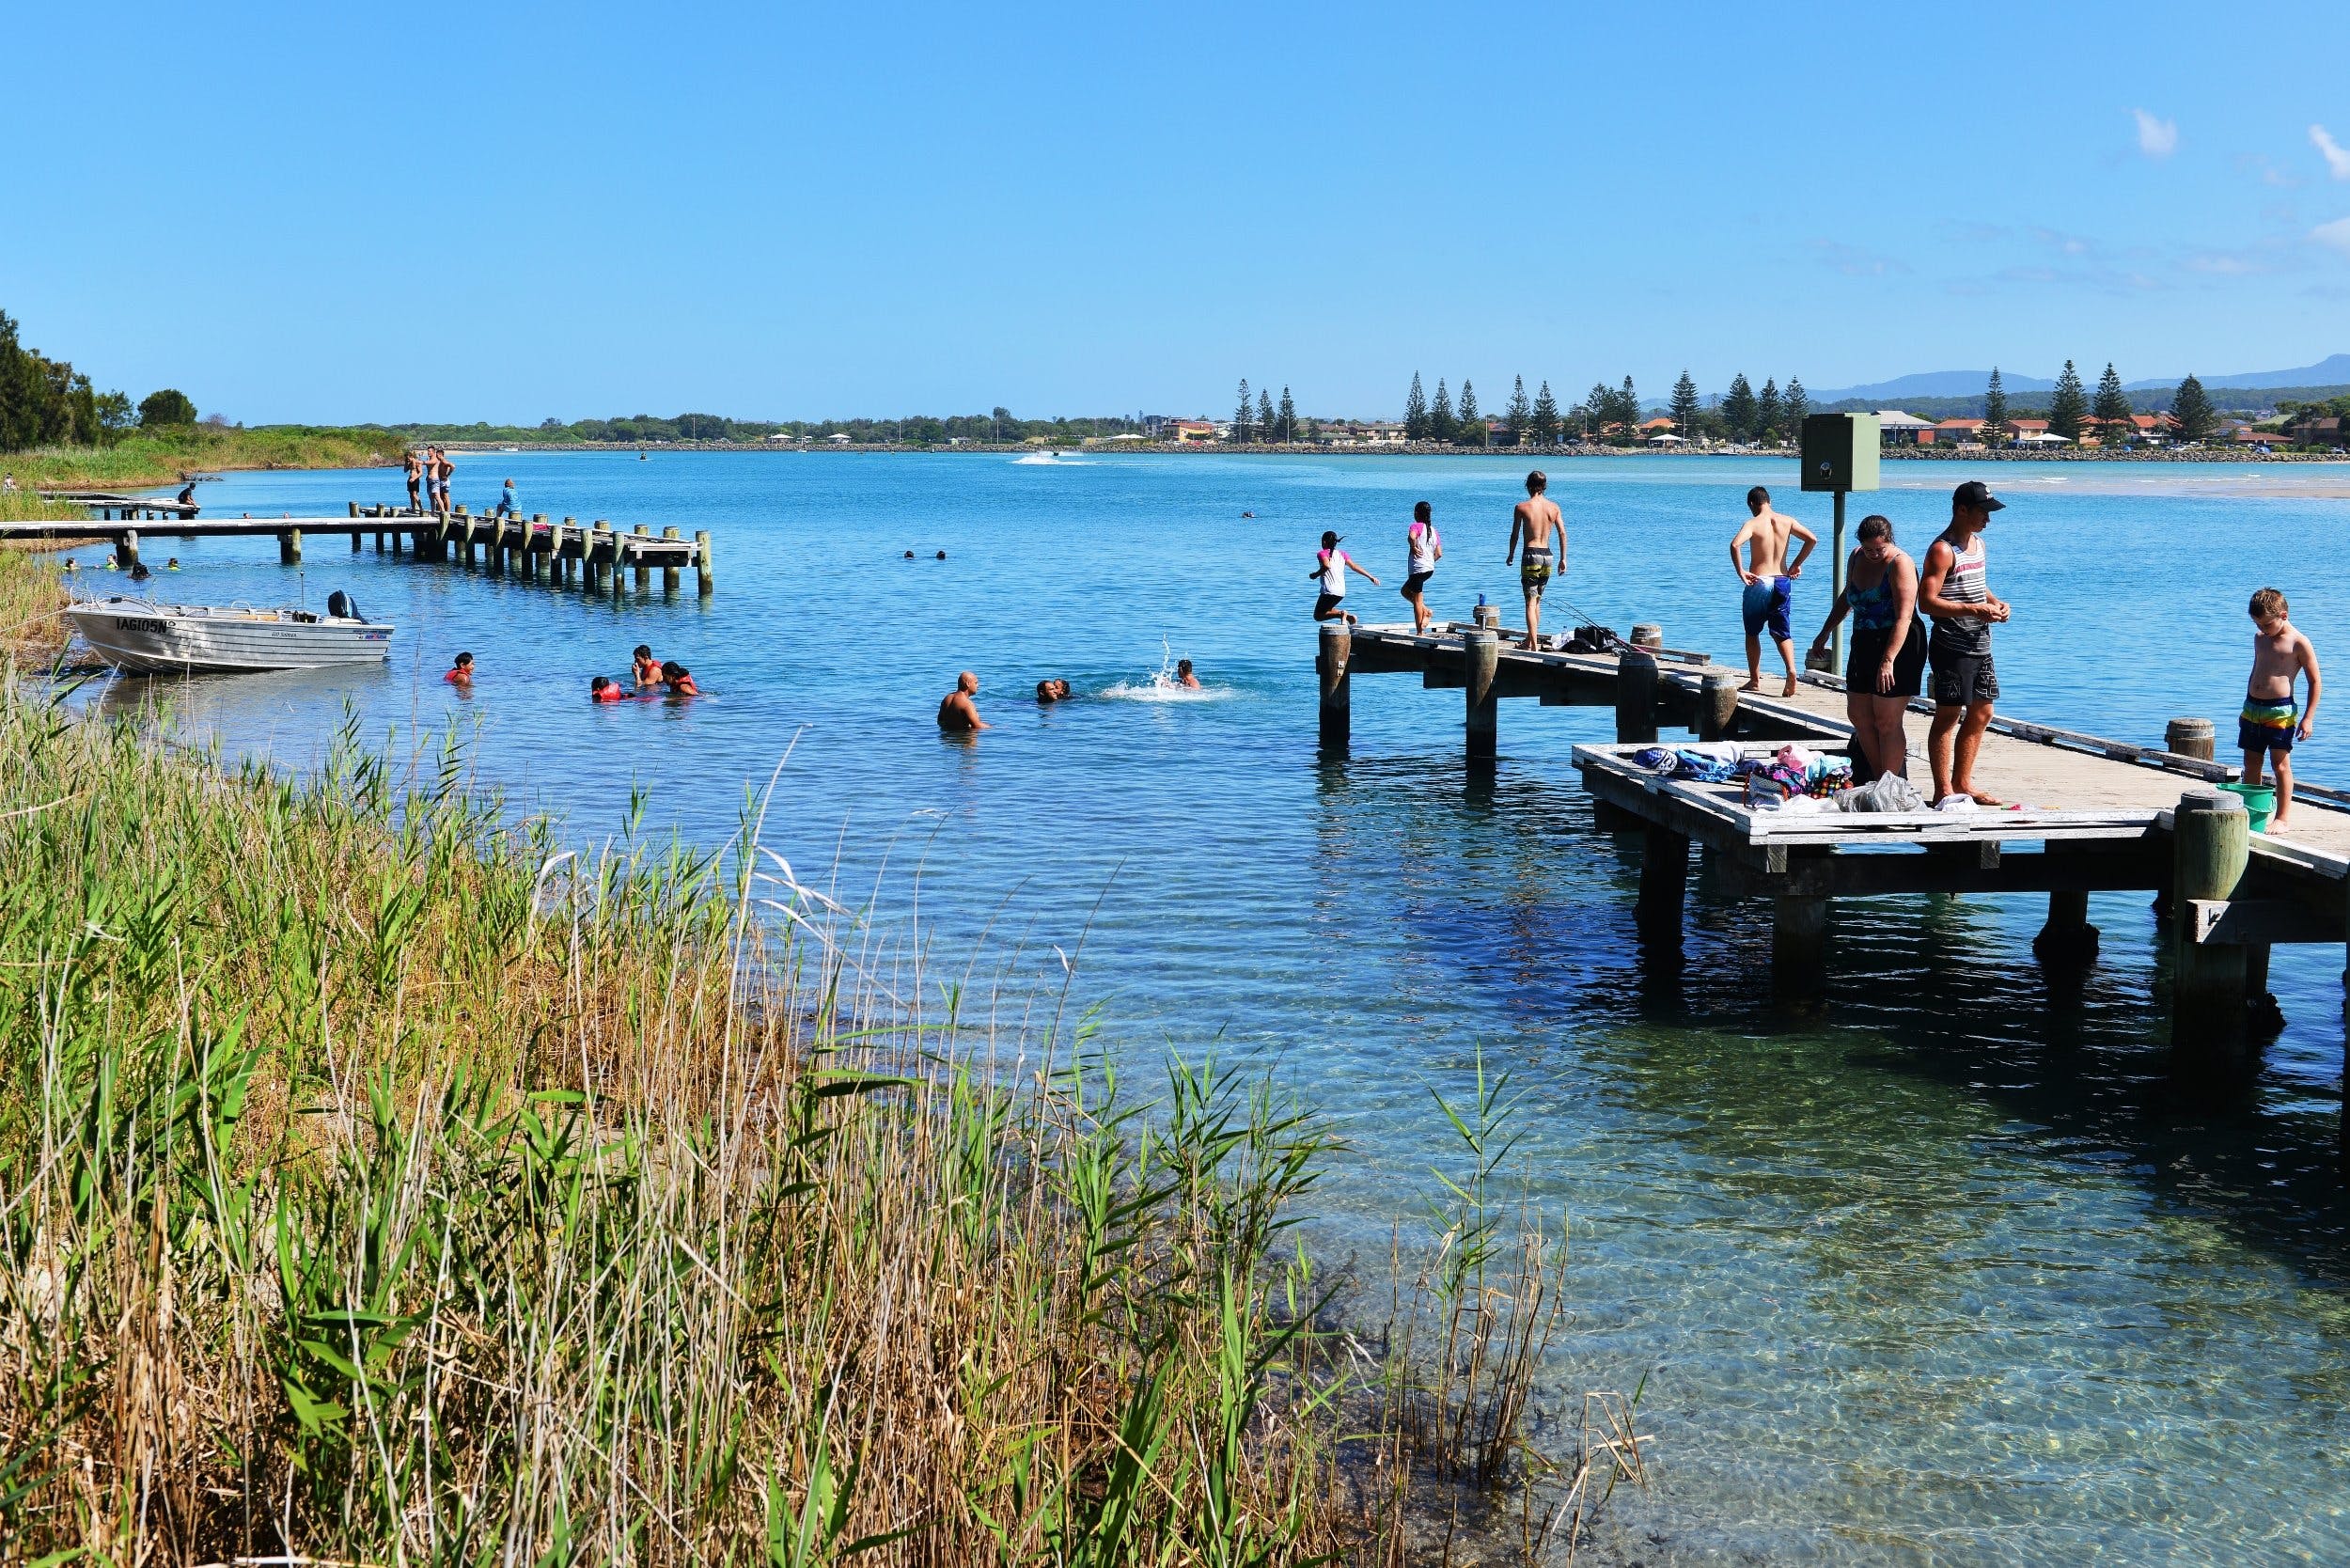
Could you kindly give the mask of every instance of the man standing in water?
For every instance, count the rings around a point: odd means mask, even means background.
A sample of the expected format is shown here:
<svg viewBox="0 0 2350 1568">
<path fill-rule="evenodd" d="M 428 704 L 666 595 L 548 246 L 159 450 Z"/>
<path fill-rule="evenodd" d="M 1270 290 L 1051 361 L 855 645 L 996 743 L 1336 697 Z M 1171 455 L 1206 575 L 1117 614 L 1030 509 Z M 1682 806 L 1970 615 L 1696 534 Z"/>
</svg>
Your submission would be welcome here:
<svg viewBox="0 0 2350 1568">
<path fill-rule="evenodd" d="M 2010 619 L 2010 605 L 1987 592 L 1983 535 L 1992 512 L 2004 508 L 1980 480 L 1969 480 L 1954 488 L 1950 524 L 1932 543 L 1920 566 L 1919 606 L 1932 620 L 1929 651 L 1932 668 L 1930 691 L 1936 709 L 1927 738 L 1936 809 L 1963 797 L 1980 806 L 1998 807 L 2001 801 L 1973 787 L 1972 770 L 1999 693 L 1991 653 L 1991 626 Z"/>
<path fill-rule="evenodd" d="M 1733 567 L 1745 586 L 1741 608 L 1750 677 L 1743 690 L 1761 690 L 1761 635 L 1767 628 L 1784 663 L 1787 680 L 1781 696 L 1794 697 L 1797 684 L 1790 625 L 1793 580 L 1817 543 L 1817 537 L 1797 520 L 1775 511 L 1766 488 L 1756 485 L 1747 494 L 1750 514 L 1729 546 Z M 1792 564 L 1785 557 L 1790 537 L 1803 541 Z M 1742 546 L 1748 554 L 1745 565 L 1739 561 Z"/>
<path fill-rule="evenodd" d="M 959 675 L 956 688 L 942 699 L 937 713 L 937 723 L 942 731 L 952 733 L 968 733 L 992 728 L 979 717 L 974 699 L 979 688 L 979 681 L 974 672 L 964 671 Z"/>
<path fill-rule="evenodd" d="M 1529 473 L 1525 482 L 1528 498 L 1515 506 L 1505 565 L 1515 559 L 1522 534 L 1526 549 L 1520 573 L 1528 624 L 1524 651 L 1539 651 L 1539 615 L 1543 592 L 1554 576 L 1563 572 L 1565 561 L 1565 533 L 1559 508 L 1546 497 L 1546 476 L 1540 470 Z"/>
</svg>

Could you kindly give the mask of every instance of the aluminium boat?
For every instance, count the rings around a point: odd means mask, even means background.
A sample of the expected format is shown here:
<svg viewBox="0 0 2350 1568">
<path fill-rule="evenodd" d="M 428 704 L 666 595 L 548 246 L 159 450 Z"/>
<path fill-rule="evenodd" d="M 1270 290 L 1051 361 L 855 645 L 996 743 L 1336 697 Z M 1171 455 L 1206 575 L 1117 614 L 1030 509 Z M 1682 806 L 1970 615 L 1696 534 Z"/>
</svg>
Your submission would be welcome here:
<svg viewBox="0 0 2350 1568">
<path fill-rule="evenodd" d="M 127 673 L 149 674 L 267 671 L 384 663 L 388 659 L 395 627 L 367 620 L 344 593 L 331 595 L 327 614 L 293 608 L 262 609 L 244 606 L 166 605 L 121 595 L 76 604 L 65 612 L 76 630 L 102 658 Z"/>
</svg>

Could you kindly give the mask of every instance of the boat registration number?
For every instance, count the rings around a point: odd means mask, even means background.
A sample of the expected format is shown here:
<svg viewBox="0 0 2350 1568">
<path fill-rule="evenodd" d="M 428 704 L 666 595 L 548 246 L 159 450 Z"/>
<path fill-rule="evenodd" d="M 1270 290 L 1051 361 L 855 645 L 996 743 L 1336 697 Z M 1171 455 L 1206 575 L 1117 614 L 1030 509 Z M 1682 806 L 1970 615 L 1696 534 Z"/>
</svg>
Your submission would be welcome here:
<svg viewBox="0 0 2350 1568">
<path fill-rule="evenodd" d="M 150 633 L 161 633 L 167 630 L 167 623 L 160 619 L 144 618 L 117 617 L 112 621 L 116 630 Z"/>
</svg>

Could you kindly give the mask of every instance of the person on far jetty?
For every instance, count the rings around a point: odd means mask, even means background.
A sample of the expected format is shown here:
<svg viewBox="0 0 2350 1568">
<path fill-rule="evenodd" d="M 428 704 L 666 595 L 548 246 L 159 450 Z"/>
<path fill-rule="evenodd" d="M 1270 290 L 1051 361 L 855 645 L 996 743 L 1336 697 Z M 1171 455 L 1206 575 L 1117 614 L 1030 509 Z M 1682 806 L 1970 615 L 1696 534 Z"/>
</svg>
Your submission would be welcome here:
<svg viewBox="0 0 2350 1568">
<path fill-rule="evenodd" d="M 448 457 L 445 448 L 436 446 L 431 449 L 428 478 L 431 508 L 435 512 L 446 515 L 451 512 L 450 483 L 454 471 L 453 461 Z"/>
<path fill-rule="evenodd" d="M 2289 757 L 2295 742 L 2310 739 L 2321 694 L 2319 664 L 2311 642 L 2289 621 L 2287 598 L 2275 588 L 2263 588 L 2250 598 L 2249 613 L 2257 627 L 2246 701 L 2239 719 L 2239 744 L 2245 758 L 2241 782 L 2248 786 L 2262 785 L 2264 761 L 2273 757 L 2276 801 L 2269 830 L 2280 832 L 2289 827 L 2294 780 Z M 2295 677 L 2307 676 L 2308 701 L 2296 716 L 2293 698 Z"/>
<path fill-rule="evenodd" d="M 424 455 L 412 448 L 405 454 L 404 472 L 408 495 L 408 511 L 420 512 L 424 510 L 421 495 L 425 467 Z"/>
<path fill-rule="evenodd" d="M 625 701 L 630 694 L 608 676 L 597 675 L 591 679 L 590 691 L 590 701 L 601 703 Z"/>
<path fill-rule="evenodd" d="M 991 728 L 979 715 L 974 699 L 979 689 L 979 682 L 975 673 L 966 670 L 959 674 L 956 687 L 941 700 L 936 716 L 939 729 L 948 733 L 967 733 Z"/>
<path fill-rule="evenodd" d="M 1794 697 L 1797 687 L 1790 623 L 1794 580 L 1818 541 L 1815 534 L 1794 518 L 1778 512 L 1771 505 L 1767 488 L 1757 485 L 1747 494 L 1750 515 L 1741 525 L 1729 546 L 1733 568 L 1743 584 L 1742 613 L 1749 678 L 1743 690 L 1761 691 L 1761 635 L 1767 629 L 1785 665 L 1786 678 L 1782 697 Z M 1786 559 L 1789 539 L 1801 539 L 1802 545 L 1792 563 Z M 1742 546 L 1747 554 L 1745 565 L 1739 560 Z"/>
<path fill-rule="evenodd" d="M 463 687 L 469 687 L 473 682 L 475 670 L 475 656 L 469 651 L 461 651 L 455 657 L 452 666 L 443 677 L 446 682 Z"/>
<path fill-rule="evenodd" d="M 1320 588 L 1312 616 L 1316 621 L 1341 619 L 1351 627 L 1358 618 L 1342 610 L 1342 600 L 1346 591 L 1346 573 L 1349 569 L 1379 587 L 1377 577 L 1355 563 L 1339 547 L 1343 536 L 1326 529 L 1322 537 L 1322 546 L 1317 555 L 1317 566 L 1308 572 L 1309 578 L 1318 579 Z"/>
<path fill-rule="evenodd" d="M 513 478 L 509 478 L 504 481 L 502 493 L 494 510 L 494 515 L 502 518 L 520 515 L 517 494 Z"/>
<path fill-rule="evenodd" d="M 1522 534 L 1525 549 L 1520 573 L 1527 622 L 1526 641 L 1521 646 L 1528 651 L 1539 651 L 1539 616 L 1544 591 L 1554 576 L 1564 573 L 1566 541 L 1563 519 L 1558 506 L 1546 496 L 1546 475 L 1539 470 L 1529 473 L 1525 482 L 1528 499 L 1515 505 L 1505 566 L 1516 558 Z"/>
<path fill-rule="evenodd" d="M 190 518 L 196 517 L 200 510 L 195 498 L 195 482 L 191 480 L 186 482 L 177 495 L 177 504 L 184 509 L 183 517 Z"/>
<path fill-rule="evenodd" d="M 1068 700 L 1073 693 L 1070 682 L 1063 679 L 1048 678 L 1038 682 L 1036 688 L 1036 698 L 1040 705 L 1049 705 Z"/>
<path fill-rule="evenodd" d="M 1174 682 L 1177 687 L 1187 690 L 1201 690 L 1202 684 L 1195 673 L 1193 661 L 1187 657 L 1178 661 Z"/>
<path fill-rule="evenodd" d="M 1929 642 L 1935 715 L 1927 738 L 1936 809 L 1961 798 L 1995 808 L 2004 803 L 1973 787 L 1973 768 L 1999 691 L 1991 651 L 1991 626 L 2010 619 L 2010 605 L 1990 594 L 1986 585 L 1986 554 L 1982 535 L 1994 511 L 2005 509 L 1982 480 L 1969 480 L 1953 489 L 1951 522 L 1930 547 L 1920 572 L 1919 605 L 1934 623 Z"/>
<path fill-rule="evenodd" d="M 1871 514 L 1858 524 L 1858 546 L 1848 558 L 1845 591 L 1839 597 L 1811 647 L 1823 651 L 1849 609 L 1855 626 L 1845 671 L 1847 710 L 1863 760 L 1872 775 L 1907 777 L 1904 721 L 1908 700 L 1921 694 L 1926 650 L 1924 631 L 1914 625 L 1918 593 L 1918 572 L 1913 559 L 1895 546 L 1892 524 L 1881 514 Z"/>
<path fill-rule="evenodd" d="M 1412 523 L 1407 528 L 1407 575 L 1400 593 L 1413 610 L 1416 635 L 1426 635 L 1432 619 L 1422 592 L 1442 557 L 1442 541 L 1433 520 L 1432 504 L 1424 500 L 1415 504 Z"/>
<path fill-rule="evenodd" d="M 639 688 L 662 685 L 666 679 L 662 663 L 654 659 L 649 645 L 639 644 L 633 651 L 633 679 Z"/>
</svg>

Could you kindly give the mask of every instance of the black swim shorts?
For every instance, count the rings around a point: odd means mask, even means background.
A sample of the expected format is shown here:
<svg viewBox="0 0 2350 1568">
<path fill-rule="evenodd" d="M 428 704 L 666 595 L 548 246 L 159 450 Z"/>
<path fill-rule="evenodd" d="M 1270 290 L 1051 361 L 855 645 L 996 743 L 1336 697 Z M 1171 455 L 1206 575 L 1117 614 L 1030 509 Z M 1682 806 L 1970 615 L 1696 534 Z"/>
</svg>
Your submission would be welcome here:
<svg viewBox="0 0 2350 1568">
<path fill-rule="evenodd" d="M 1849 692 L 1910 698 L 1920 695 L 1924 677 L 1925 639 L 1915 626 L 1895 655 L 1893 690 L 1880 693 L 1875 681 L 1890 634 L 1887 629 L 1856 629 L 1852 635 L 1845 675 Z"/>
<path fill-rule="evenodd" d="M 1329 618 L 1331 612 L 1340 604 L 1344 596 L 1324 593 L 1318 595 L 1314 611 L 1314 618 L 1318 619 Z"/>
<path fill-rule="evenodd" d="M 1933 651 L 1932 698 L 1938 707 L 1962 707 L 1992 703 L 1998 698 L 1998 687 L 1991 653 L 1957 654 L 1936 648 Z"/>
<path fill-rule="evenodd" d="M 1434 573 L 1431 571 L 1412 573 L 1408 576 L 1400 590 L 1401 594 L 1407 599 L 1419 592 Z"/>
</svg>

